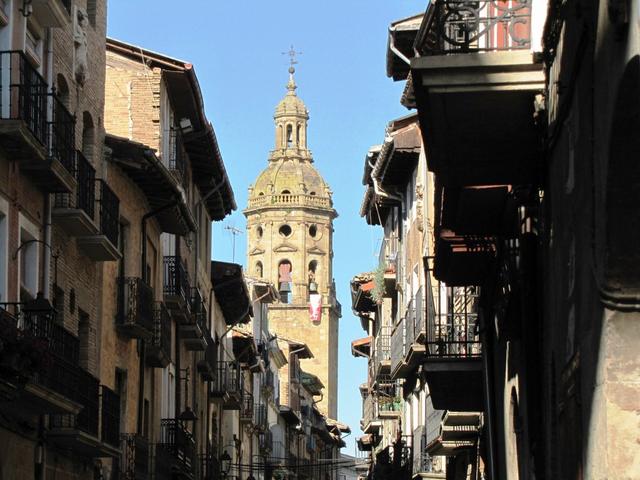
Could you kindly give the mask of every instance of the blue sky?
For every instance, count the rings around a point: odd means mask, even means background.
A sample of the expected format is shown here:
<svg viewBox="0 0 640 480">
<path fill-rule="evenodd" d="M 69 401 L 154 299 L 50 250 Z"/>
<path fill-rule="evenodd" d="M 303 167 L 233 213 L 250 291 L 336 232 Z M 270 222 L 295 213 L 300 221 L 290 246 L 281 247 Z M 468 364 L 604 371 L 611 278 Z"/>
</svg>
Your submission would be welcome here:
<svg viewBox="0 0 640 480">
<path fill-rule="evenodd" d="M 351 425 L 353 433 L 348 439 L 345 453 L 354 454 L 354 438 L 360 434 L 359 424 L 361 404 L 358 386 L 366 380 L 366 361 L 351 357 L 350 341 L 365 335 L 350 308 L 349 280 L 355 273 L 374 269 L 382 231 L 368 227 L 358 213 L 363 193 L 361 181 L 364 156 L 371 145 L 382 142 L 387 121 L 409 113 L 399 103 L 403 85 L 387 78 L 385 72 L 387 29 L 390 22 L 425 10 L 427 1 L 405 0 L 326 0 L 314 2 L 270 0 L 192 0 L 185 2 L 162 0 L 110 0 L 108 16 L 108 34 L 112 37 L 191 62 L 195 67 L 203 92 L 208 117 L 213 123 L 238 204 L 238 212 L 214 225 L 213 258 L 232 261 L 232 237 L 225 225 L 244 229 L 245 221 L 241 211 L 246 205 L 248 187 L 266 165 L 268 152 L 273 148 L 273 110 L 286 91 L 288 57 L 282 54 L 292 45 L 300 52 L 296 76 L 298 92 L 310 111 L 309 142 L 317 167 L 334 191 L 334 203 L 340 217 L 335 221 L 334 252 L 334 274 L 343 311 L 340 328 L 339 367 L 339 419 Z M 246 246 L 244 235 L 236 239 L 235 261 L 245 264 Z"/>
</svg>

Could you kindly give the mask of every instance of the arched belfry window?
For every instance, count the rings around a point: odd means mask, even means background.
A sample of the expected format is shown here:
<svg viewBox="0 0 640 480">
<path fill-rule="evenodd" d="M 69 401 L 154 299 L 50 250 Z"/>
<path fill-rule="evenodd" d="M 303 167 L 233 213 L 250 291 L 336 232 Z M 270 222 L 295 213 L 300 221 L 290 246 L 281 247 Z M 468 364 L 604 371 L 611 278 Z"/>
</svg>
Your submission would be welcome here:
<svg viewBox="0 0 640 480">
<path fill-rule="evenodd" d="M 290 303 L 290 296 L 292 292 L 292 265 L 290 261 L 286 260 L 282 260 L 278 266 L 279 291 L 281 298 L 282 303 Z"/>
<path fill-rule="evenodd" d="M 293 147 L 292 146 L 293 142 L 293 132 L 292 125 L 288 123 L 286 133 L 287 148 Z"/>
<path fill-rule="evenodd" d="M 302 145 L 301 138 L 301 128 L 300 124 L 298 124 L 296 130 L 296 145 L 298 146 Z"/>
<path fill-rule="evenodd" d="M 312 260 L 308 266 L 308 281 L 309 293 L 317 293 L 318 287 L 316 276 L 317 271 L 318 267 L 318 264 L 316 260 Z"/>
</svg>

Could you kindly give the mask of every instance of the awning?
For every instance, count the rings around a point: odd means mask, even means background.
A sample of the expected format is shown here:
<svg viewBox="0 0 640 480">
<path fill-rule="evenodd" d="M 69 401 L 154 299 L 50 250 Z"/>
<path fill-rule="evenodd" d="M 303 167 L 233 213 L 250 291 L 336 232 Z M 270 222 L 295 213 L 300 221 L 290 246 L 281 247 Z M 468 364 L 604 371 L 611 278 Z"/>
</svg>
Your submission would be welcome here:
<svg viewBox="0 0 640 480">
<path fill-rule="evenodd" d="M 166 207 L 155 216 L 163 232 L 181 235 L 185 235 L 190 231 L 196 231 L 196 225 L 190 209 L 187 204 L 186 194 L 180 183 L 157 157 L 152 149 L 144 144 L 120 137 L 107 134 L 105 138 L 105 144 L 111 151 L 111 159 L 136 185 L 143 193 L 147 199 L 151 210 L 158 210 Z"/>
<path fill-rule="evenodd" d="M 251 302 L 247 288 L 244 279 L 241 265 L 227 262 L 211 261 L 211 279 L 216 299 L 221 308 L 227 325 L 233 325 L 239 323 L 247 323 L 253 314 Z"/>
<path fill-rule="evenodd" d="M 355 357 L 359 357 L 359 356 L 368 358 L 370 355 L 370 349 L 372 340 L 372 336 L 368 336 L 363 338 L 352 341 L 351 344 L 352 355 Z"/>
<path fill-rule="evenodd" d="M 279 412 L 282 418 L 289 424 L 296 425 L 300 423 L 300 419 L 297 413 L 288 406 L 284 405 L 280 405 Z"/>
<path fill-rule="evenodd" d="M 249 364 L 250 367 L 259 360 L 259 356 L 256 344 L 253 336 L 251 333 L 243 331 L 235 327 L 234 326 L 232 333 L 232 339 L 234 355 L 239 362 Z"/>
</svg>

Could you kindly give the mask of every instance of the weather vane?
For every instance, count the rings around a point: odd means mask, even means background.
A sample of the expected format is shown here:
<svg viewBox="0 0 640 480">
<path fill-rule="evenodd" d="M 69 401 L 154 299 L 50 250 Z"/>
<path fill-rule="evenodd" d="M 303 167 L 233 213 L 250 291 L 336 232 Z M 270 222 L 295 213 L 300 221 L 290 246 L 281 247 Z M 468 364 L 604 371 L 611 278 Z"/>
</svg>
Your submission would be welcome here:
<svg viewBox="0 0 640 480">
<path fill-rule="evenodd" d="M 290 58 L 290 70 L 295 68 L 293 66 L 299 63 L 296 60 L 296 55 L 300 55 L 304 52 L 296 52 L 292 44 L 288 52 L 282 52 L 282 55 L 288 55 Z"/>
</svg>

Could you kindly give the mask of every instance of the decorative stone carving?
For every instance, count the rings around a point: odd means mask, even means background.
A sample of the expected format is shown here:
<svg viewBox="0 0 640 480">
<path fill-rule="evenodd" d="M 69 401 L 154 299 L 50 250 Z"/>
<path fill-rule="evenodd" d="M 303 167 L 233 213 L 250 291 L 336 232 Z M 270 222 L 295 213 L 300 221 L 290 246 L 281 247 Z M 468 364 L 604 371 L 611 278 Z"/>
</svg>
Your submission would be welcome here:
<svg viewBox="0 0 640 480">
<path fill-rule="evenodd" d="M 88 78 L 88 64 L 87 31 L 89 20 L 87 13 L 82 9 L 78 7 L 76 10 L 73 35 L 74 43 L 74 75 L 77 83 L 83 86 Z"/>
</svg>

